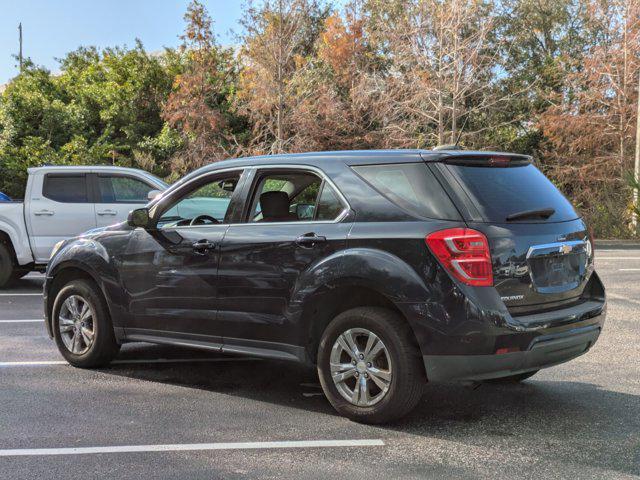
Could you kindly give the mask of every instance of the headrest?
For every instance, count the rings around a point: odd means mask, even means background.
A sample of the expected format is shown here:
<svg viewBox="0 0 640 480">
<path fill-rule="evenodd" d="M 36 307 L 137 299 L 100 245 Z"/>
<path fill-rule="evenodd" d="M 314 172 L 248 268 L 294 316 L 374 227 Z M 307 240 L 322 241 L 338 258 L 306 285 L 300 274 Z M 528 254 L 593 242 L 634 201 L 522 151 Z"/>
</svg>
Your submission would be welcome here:
<svg viewBox="0 0 640 480">
<path fill-rule="evenodd" d="M 289 198 L 287 192 L 277 191 L 272 191 L 261 194 L 259 200 L 264 221 L 265 220 L 281 219 L 284 220 L 289 219 L 290 216 L 289 211 Z"/>
</svg>

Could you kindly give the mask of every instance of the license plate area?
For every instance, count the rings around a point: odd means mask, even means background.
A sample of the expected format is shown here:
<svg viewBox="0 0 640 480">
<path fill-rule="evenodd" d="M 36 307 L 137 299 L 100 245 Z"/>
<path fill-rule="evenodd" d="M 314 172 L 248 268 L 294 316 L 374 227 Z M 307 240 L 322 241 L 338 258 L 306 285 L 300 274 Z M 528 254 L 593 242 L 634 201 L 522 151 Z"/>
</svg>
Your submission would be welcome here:
<svg viewBox="0 0 640 480">
<path fill-rule="evenodd" d="M 585 241 L 572 241 L 570 242 L 560 242 L 534 246 L 530 248 L 527 254 L 527 259 L 532 285 L 537 292 L 544 294 L 562 293 L 577 288 L 585 278 L 587 269 L 588 255 Z"/>
</svg>

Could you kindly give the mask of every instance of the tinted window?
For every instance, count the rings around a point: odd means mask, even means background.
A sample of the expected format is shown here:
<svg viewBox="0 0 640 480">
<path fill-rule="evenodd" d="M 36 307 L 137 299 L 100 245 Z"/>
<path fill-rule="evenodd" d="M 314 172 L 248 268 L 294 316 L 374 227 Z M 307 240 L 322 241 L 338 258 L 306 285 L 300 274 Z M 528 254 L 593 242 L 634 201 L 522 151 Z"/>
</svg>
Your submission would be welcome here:
<svg viewBox="0 0 640 480">
<path fill-rule="evenodd" d="M 319 220 L 335 220 L 344 209 L 344 208 L 333 188 L 329 184 L 325 183 L 323 187 L 318 201 L 316 219 Z"/>
<path fill-rule="evenodd" d="M 259 179 L 253 195 L 252 207 L 250 217 L 250 222 L 276 222 L 313 221 L 315 208 L 322 180 L 315 174 L 308 172 L 287 172 L 283 171 L 264 174 Z"/>
<path fill-rule="evenodd" d="M 182 197 L 163 213 L 158 223 L 161 228 L 180 226 L 228 223 L 227 217 L 230 211 L 231 198 L 239 181 L 240 173 L 222 179 L 219 177 L 198 187 Z"/>
<path fill-rule="evenodd" d="M 430 171 L 425 163 L 406 163 L 404 164 L 392 164 L 361 166 L 352 167 L 357 173 L 383 195 L 399 207 L 415 215 L 430 218 L 460 220 L 459 214 L 440 184 Z"/>
<path fill-rule="evenodd" d="M 148 203 L 148 193 L 155 188 L 139 180 L 130 177 L 118 176 L 106 176 L 100 175 L 98 178 L 98 184 L 100 199 L 101 203 Z"/>
<path fill-rule="evenodd" d="M 517 213 L 535 210 L 554 209 L 555 213 L 546 220 L 532 219 L 522 220 L 528 222 L 545 221 L 550 222 L 571 220 L 577 218 L 577 214 L 569 202 L 547 178 L 532 164 L 522 166 L 504 167 L 490 167 L 451 165 L 447 166 L 459 179 L 474 203 L 487 222 L 505 223 L 507 216 Z"/>
<path fill-rule="evenodd" d="M 54 201 L 68 203 L 88 203 L 86 175 L 46 175 L 44 180 L 43 191 L 43 196 Z"/>
</svg>

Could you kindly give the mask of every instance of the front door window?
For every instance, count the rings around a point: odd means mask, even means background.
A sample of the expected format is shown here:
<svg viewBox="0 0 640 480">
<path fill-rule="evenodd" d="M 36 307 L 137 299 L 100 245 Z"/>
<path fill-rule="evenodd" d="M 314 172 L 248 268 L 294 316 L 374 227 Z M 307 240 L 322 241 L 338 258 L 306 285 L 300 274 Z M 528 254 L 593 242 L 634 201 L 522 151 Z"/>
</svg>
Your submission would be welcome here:
<svg viewBox="0 0 640 480">
<path fill-rule="evenodd" d="M 198 187 L 179 200 L 171 207 L 162 214 L 158 222 L 158 228 L 163 229 L 176 227 L 221 224 L 229 223 L 231 198 L 239 181 L 240 173 L 234 173 L 225 178 L 214 180 Z"/>
</svg>

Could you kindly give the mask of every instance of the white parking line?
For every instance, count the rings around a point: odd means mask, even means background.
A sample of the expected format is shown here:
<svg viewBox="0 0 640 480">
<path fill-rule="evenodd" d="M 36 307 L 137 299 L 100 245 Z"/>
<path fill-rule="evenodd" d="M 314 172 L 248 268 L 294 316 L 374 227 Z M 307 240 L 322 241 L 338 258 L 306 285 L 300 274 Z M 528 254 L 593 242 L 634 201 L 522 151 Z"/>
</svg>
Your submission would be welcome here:
<svg viewBox="0 0 640 480">
<path fill-rule="evenodd" d="M 44 319 L 14 319 L 12 320 L 0 320 L 0 323 L 44 323 Z"/>
<path fill-rule="evenodd" d="M 208 443 L 186 444 L 172 444 L 91 447 L 53 448 L 21 449 L 8 449 L 0 450 L 0 457 L 17 456 L 75 455 L 84 454 L 117 453 L 146 452 L 200 451 L 207 450 L 237 450 L 262 449 L 322 448 L 385 446 L 384 442 L 380 439 L 365 439 L 361 440 L 327 440 L 293 441 L 249 442 Z"/>
<path fill-rule="evenodd" d="M 230 358 L 188 358 L 166 359 L 131 359 L 115 360 L 110 363 L 113 364 L 156 364 L 179 363 L 198 363 L 221 362 L 252 361 L 260 361 L 260 358 L 239 357 L 241 358 L 228 357 Z M 54 360 L 50 361 L 16 361 L 0 362 L 0 367 L 38 366 L 68 365 L 68 362 L 60 360 Z"/>
<path fill-rule="evenodd" d="M 633 299 L 629 298 L 625 296 L 609 292 L 608 294 L 607 292 L 607 297 L 610 299 L 614 299 L 626 301 L 633 304 L 640 305 L 640 301 Z"/>
<path fill-rule="evenodd" d="M 596 255 L 595 259 L 596 261 L 601 260 L 640 260 L 640 257 L 600 257 Z"/>
<path fill-rule="evenodd" d="M 619 269 L 619 271 L 640 271 L 640 268 L 621 268 L 623 269 Z"/>
<path fill-rule="evenodd" d="M 41 293 L 0 293 L 1 298 L 2 297 L 15 296 L 38 296 L 42 297 L 44 295 Z"/>
</svg>

